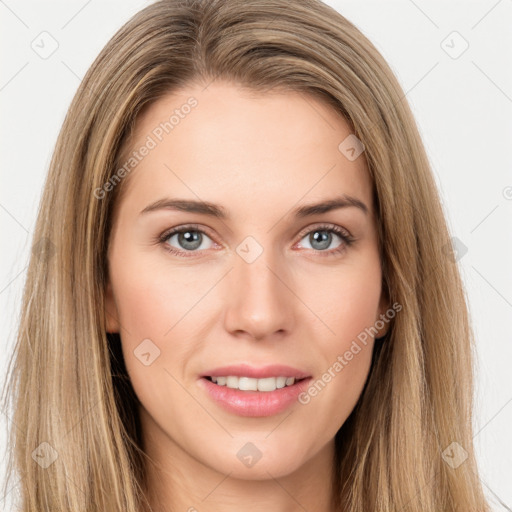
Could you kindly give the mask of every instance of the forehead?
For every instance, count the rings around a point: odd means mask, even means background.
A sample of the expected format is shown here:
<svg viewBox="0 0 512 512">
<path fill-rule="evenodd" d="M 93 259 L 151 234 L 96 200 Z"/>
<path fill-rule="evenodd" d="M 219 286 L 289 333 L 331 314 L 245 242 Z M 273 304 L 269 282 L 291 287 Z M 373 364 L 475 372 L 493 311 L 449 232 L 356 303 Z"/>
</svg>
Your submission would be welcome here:
<svg viewBox="0 0 512 512">
<path fill-rule="evenodd" d="M 213 82 L 208 87 L 192 85 L 164 96 L 146 108 L 137 120 L 134 132 L 125 145 L 121 164 L 136 159 L 123 184 L 126 189 L 123 198 L 140 211 L 149 202 L 168 197 L 199 199 L 224 205 L 235 213 L 249 218 L 263 214 L 269 204 L 291 207 L 298 204 L 345 194 L 357 197 L 366 203 L 371 211 L 371 183 L 364 152 L 356 159 L 349 159 L 343 150 L 344 142 L 351 133 L 349 125 L 341 115 L 330 106 L 316 97 L 295 91 L 279 90 L 263 93 L 241 88 L 224 82 Z"/>
</svg>

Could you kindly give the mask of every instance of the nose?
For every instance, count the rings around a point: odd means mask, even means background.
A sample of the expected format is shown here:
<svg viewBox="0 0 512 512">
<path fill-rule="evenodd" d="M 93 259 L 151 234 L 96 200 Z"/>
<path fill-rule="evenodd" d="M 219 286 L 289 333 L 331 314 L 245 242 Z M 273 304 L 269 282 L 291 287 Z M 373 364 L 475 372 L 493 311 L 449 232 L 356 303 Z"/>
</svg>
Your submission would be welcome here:
<svg viewBox="0 0 512 512">
<path fill-rule="evenodd" d="M 230 273 L 227 283 L 228 293 L 224 320 L 226 330 L 232 334 L 241 337 L 245 336 L 259 340 L 278 336 L 282 337 L 287 332 L 291 332 L 295 319 L 294 312 L 298 301 L 293 292 L 293 287 L 290 283 L 290 276 L 284 261 L 279 262 L 274 258 L 271 250 L 266 249 L 253 261 L 247 260 L 237 254 L 235 258 L 234 267 Z"/>
</svg>

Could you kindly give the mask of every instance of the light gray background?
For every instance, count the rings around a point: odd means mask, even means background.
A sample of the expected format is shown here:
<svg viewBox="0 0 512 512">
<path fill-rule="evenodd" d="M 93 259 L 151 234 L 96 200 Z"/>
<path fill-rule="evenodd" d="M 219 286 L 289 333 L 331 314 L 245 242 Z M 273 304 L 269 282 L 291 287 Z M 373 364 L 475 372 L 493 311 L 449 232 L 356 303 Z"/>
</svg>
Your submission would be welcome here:
<svg viewBox="0 0 512 512">
<path fill-rule="evenodd" d="M 512 453 L 510 448 L 512 415 L 512 337 L 507 320 L 512 319 L 512 154 L 512 0 L 468 2 L 412 0 L 382 1 L 331 1 L 327 2 L 359 27 L 386 58 L 400 81 L 415 115 L 440 189 L 452 233 L 467 250 L 459 263 L 466 287 L 478 344 L 478 363 L 475 426 L 475 441 L 486 492 L 496 511 L 506 510 L 505 504 L 512 508 Z M 106 42 L 129 17 L 148 3 L 141 0 L 120 1 L 78 0 L 37 2 L 31 1 L 0 0 L 0 35 L 3 59 L 0 64 L 1 158 L 0 218 L 2 233 L 2 248 L 0 258 L 0 294 L 2 345 L 0 360 L 0 378 L 5 376 L 7 359 L 12 350 L 37 207 L 55 141 L 68 106 L 85 72 Z M 5 431 L 9 410 L 0 413 L 0 452 L 5 453 Z M 51 41 L 44 31 L 57 41 L 58 47 L 52 55 L 43 58 L 32 48 L 51 49 Z M 0 496 L 0 510 L 11 510 L 15 487 L 4 497 Z M 0 477 L 6 471 L 0 466 Z"/>
</svg>

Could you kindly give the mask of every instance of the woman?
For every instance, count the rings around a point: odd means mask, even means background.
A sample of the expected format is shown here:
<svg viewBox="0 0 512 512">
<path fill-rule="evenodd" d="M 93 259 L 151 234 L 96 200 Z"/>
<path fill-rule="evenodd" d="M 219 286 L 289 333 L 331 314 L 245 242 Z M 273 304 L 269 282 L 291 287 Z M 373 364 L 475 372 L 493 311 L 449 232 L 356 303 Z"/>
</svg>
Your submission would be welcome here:
<svg viewBox="0 0 512 512">
<path fill-rule="evenodd" d="M 10 386 L 13 403 L 12 469 L 22 475 L 22 510 L 80 511 L 207 510 L 424 511 L 489 511 L 479 480 L 472 442 L 472 338 L 464 296 L 438 194 L 416 125 L 398 82 L 378 51 L 350 22 L 321 2 L 263 2 L 160 0 L 137 13 L 108 43 L 84 78 L 68 112 L 53 156 L 37 223 Z"/>
</svg>

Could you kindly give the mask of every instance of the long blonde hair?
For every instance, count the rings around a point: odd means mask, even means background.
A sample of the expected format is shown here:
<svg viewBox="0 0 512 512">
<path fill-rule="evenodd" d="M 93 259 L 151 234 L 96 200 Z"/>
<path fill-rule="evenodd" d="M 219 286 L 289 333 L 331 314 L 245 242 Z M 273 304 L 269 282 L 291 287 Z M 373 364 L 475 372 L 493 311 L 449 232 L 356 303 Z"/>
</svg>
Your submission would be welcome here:
<svg viewBox="0 0 512 512">
<path fill-rule="evenodd" d="M 345 117 L 355 135 L 363 142 L 374 189 L 385 294 L 402 306 L 384 342 L 376 344 L 369 377 L 355 409 L 336 435 L 336 463 L 333 472 L 333 496 L 338 509 L 347 512 L 407 510 L 411 512 L 488 511 L 474 456 L 472 428 L 474 343 L 464 294 L 444 215 L 421 138 L 402 89 L 386 62 L 369 40 L 342 15 L 319 1 L 161 0 L 138 12 L 113 36 L 89 69 L 73 100 L 57 140 L 39 210 L 21 310 L 21 319 L 6 390 L 12 404 L 10 474 L 19 474 L 23 511 L 78 511 L 139 512 L 146 503 L 144 489 L 144 459 L 135 396 L 124 367 L 118 335 L 106 335 L 104 295 L 107 278 L 107 249 L 114 207 L 119 201 L 123 183 L 99 200 L 95 194 L 118 170 L 122 150 L 140 111 L 167 93 L 195 82 L 207 85 L 218 78 L 259 92 L 279 88 L 316 95 Z M 454 452 L 463 463 L 449 464 Z M 47 461 L 46 468 L 35 462 L 39 456 Z"/>
</svg>

